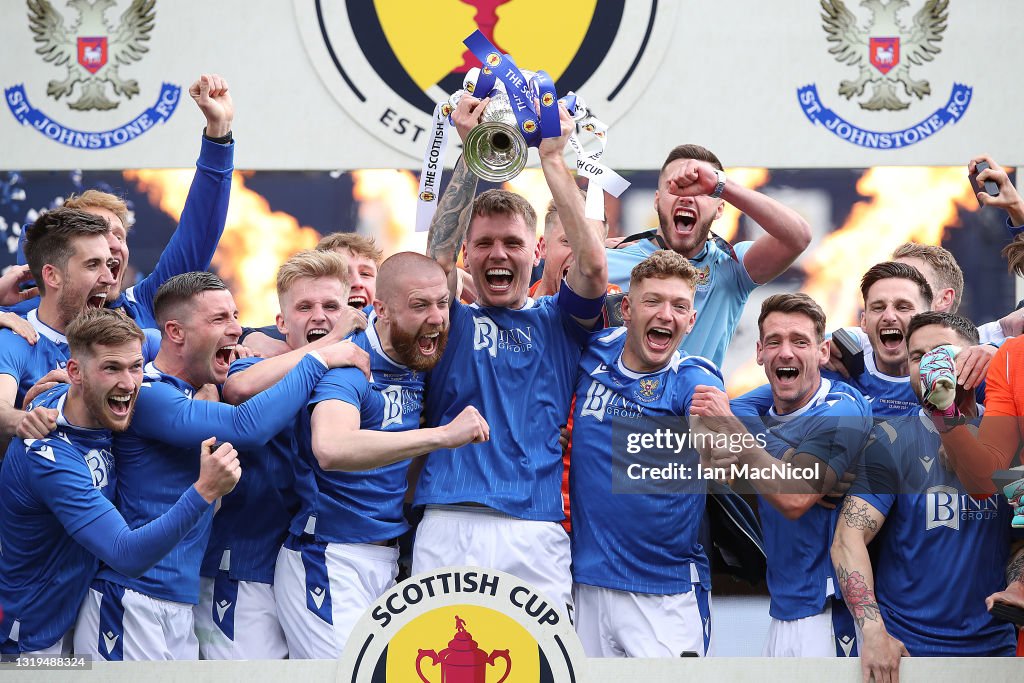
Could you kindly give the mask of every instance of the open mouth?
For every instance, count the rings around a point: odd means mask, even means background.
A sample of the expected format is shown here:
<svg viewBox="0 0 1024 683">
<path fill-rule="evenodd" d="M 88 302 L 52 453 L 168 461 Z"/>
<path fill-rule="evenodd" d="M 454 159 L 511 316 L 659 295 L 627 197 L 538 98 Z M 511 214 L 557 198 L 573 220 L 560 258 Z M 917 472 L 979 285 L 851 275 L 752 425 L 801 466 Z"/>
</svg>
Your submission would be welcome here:
<svg viewBox="0 0 1024 683">
<path fill-rule="evenodd" d="M 235 351 L 236 345 L 232 344 L 221 347 L 218 349 L 215 355 L 215 364 L 218 366 L 223 366 L 225 369 L 230 366 L 231 358 L 232 353 Z"/>
<path fill-rule="evenodd" d="M 306 335 L 306 339 L 307 343 L 311 343 L 326 336 L 329 331 L 323 328 L 315 328 L 308 331 Z"/>
<path fill-rule="evenodd" d="M 440 333 L 439 331 L 429 333 L 419 336 L 417 340 L 419 352 L 424 356 L 431 356 L 435 354 L 438 348 Z"/>
<path fill-rule="evenodd" d="M 361 295 L 353 295 L 348 298 L 348 302 L 347 302 L 349 306 L 357 309 L 361 309 L 365 308 L 368 302 L 365 296 Z"/>
<path fill-rule="evenodd" d="M 775 372 L 777 379 L 784 383 L 788 383 L 794 381 L 799 376 L 799 372 L 798 368 L 791 366 L 784 366 L 776 368 Z"/>
<path fill-rule="evenodd" d="M 114 282 L 118 282 L 119 276 L 121 272 L 121 263 L 118 259 L 113 259 L 110 268 Z"/>
<path fill-rule="evenodd" d="M 903 331 L 897 328 L 885 328 L 880 331 L 879 336 L 879 340 L 884 348 L 891 351 L 899 350 L 904 345 L 904 335 Z"/>
<path fill-rule="evenodd" d="M 506 268 L 493 268 L 486 271 L 485 278 L 489 287 L 495 291 L 506 291 L 510 289 L 513 279 L 513 275 L 512 271 Z"/>
<path fill-rule="evenodd" d="M 696 214 L 693 210 L 683 207 L 679 207 L 675 212 L 673 216 L 674 225 L 677 232 L 690 232 L 696 223 L 697 218 Z"/>
<path fill-rule="evenodd" d="M 673 335 L 669 329 L 662 327 L 651 327 L 645 336 L 648 346 L 657 351 L 663 351 L 668 349 Z"/>
<path fill-rule="evenodd" d="M 87 299 L 87 307 L 92 308 L 102 308 L 105 304 L 107 297 L 107 293 L 105 292 L 93 294 Z"/>
<path fill-rule="evenodd" d="M 119 395 L 110 395 L 107 400 L 107 404 L 112 413 L 118 417 L 124 417 L 128 415 L 130 410 L 132 394 L 121 394 Z"/>
</svg>

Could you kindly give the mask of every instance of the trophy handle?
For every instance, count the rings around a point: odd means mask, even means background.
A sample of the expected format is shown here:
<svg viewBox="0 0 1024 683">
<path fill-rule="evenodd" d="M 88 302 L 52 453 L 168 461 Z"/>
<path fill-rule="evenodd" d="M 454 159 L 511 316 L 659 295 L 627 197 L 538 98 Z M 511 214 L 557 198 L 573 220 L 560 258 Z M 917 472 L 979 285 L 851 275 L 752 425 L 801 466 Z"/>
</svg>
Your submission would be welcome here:
<svg viewBox="0 0 1024 683">
<path fill-rule="evenodd" d="M 419 677 L 423 683 L 431 683 L 425 676 L 421 670 L 421 660 L 429 657 L 432 661 L 432 665 L 437 665 L 439 657 L 435 651 L 431 650 L 420 649 L 416 661 L 415 668 Z"/>
<path fill-rule="evenodd" d="M 511 671 L 511 660 L 508 650 L 496 650 L 491 653 L 487 661 L 492 667 L 498 659 L 504 659 L 507 666 L 505 673 L 496 683 L 503 683 L 509 675 Z"/>
</svg>

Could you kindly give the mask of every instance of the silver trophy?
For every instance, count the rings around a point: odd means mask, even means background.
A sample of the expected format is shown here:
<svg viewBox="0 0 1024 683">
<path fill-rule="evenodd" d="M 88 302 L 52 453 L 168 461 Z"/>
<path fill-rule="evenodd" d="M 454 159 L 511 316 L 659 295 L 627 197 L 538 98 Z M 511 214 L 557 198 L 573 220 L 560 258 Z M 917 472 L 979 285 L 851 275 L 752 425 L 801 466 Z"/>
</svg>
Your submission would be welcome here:
<svg viewBox="0 0 1024 683">
<path fill-rule="evenodd" d="M 491 182 L 505 182 L 517 176 L 525 167 L 528 154 L 528 145 L 523 135 L 518 129 L 515 113 L 508 97 L 504 92 L 497 92 L 492 95 L 487 107 L 481 117 L 481 122 L 470 131 L 464 143 L 463 156 L 468 169 L 483 180 Z"/>
</svg>

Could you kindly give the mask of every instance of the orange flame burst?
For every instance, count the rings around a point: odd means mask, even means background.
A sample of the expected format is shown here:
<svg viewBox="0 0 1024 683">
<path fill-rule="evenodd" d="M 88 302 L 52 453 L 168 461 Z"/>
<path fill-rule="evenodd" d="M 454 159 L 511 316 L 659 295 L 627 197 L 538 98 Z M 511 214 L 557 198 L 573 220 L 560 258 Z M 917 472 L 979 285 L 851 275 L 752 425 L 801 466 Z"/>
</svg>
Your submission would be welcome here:
<svg viewBox="0 0 1024 683">
<path fill-rule="evenodd" d="M 940 246 L 946 227 L 959 227 L 958 208 L 976 210 L 977 204 L 962 167 L 939 168 L 917 167 L 898 168 L 879 167 L 868 170 L 857 183 L 857 191 L 871 199 L 856 203 L 843 226 L 827 236 L 806 264 L 807 276 L 804 291 L 822 305 L 832 328 L 856 324 L 861 305 L 859 286 L 861 276 L 871 265 L 889 259 L 896 248 L 907 241 Z"/>
<path fill-rule="evenodd" d="M 315 247 L 320 235 L 311 227 L 300 226 L 295 218 L 286 213 L 271 211 L 267 199 L 246 187 L 243 174 L 236 171 L 232 178 L 231 195 L 225 230 L 211 264 L 231 286 L 242 321 L 248 324 L 261 325 L 271 322 L 279 309 L 276 291 L 276 272 L 281 263 L 298 251 Z M 193 176 L 194 170 L 145 169 L 125 172 L 123 176 L 149 195 L 150 201 L 177 221 L 180 217 Z"/>
<path fill-rule="evenodd" d="M 382 250 L 385 257 L 400 251 L 412 251 L 425 254 L 427 232 L 415 233 L 415 221 L 418 193 L 418 182 L 414 174 L 407 170 L 352 170 L 353 183 L 353 196 L 359 203 L 357 232 L 374 237 L 378 248 Z"/>
<path fill-rule="evenodd" d="M 977 204 L 962 167 L 876 167 L 866 171 L 858 181 L 857 192 L 869 199 L 855 203 L 843 226 L 826 236 L 805 262 L 807 278 L 801 289 L 819 303 L 826 314 L 830 329 L 857 324 L 862 304 L 859 288 L 861 275 L 872 265 L 889 259 L 896 248 L 907 241 L 940 246 L 945 228 L 959 226 L 958 208 L 976 210 Z M 763 371 L 752 358 L 729 376 L 729 393 L 735 396 L 766 382 Z"/>
<path fill-rule="evenodd" d="M 768 182 L 770 175 L 767 169 L 762 168 L 738 167 L 725 169 L 726 174 L 730 182 L 734 182 L 743 187 L 750 189 L 758 189 Z M 722 216 L 713 225 L 713 230 L 720 236 L 728 241 L 732 241 L 738 230 L 741 212 L 730 204 L 724 203 Z"/>
</svg>

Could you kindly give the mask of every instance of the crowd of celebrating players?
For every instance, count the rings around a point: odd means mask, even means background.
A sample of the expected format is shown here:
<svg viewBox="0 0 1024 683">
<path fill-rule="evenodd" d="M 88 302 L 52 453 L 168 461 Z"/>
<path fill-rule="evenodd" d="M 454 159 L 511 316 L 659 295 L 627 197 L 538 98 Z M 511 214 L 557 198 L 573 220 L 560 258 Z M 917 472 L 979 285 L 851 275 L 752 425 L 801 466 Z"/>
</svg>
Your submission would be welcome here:
<svg viewBox="0 0 1024 683">
<path fill-rule="evenodd" d="M 232 99 L 223 78 L 203 75 L 189 91 L 207 120 L 196 174 L 177 229 L 150 275 L 125 289 L 130 214 L 119 197 L 91 190 L 40 216 L 26 232 L 25 264 L 0 277 L 0 440 L 9 442 L 0 470 L 0 654 L 76 654 L 107 660 L 337 658 L 363 612 L 398 580 L 409 509 L 422 512 L 410 553 L 412 574 L 465 564 L 506 571 L 530 583 L 574 624 L 589 657 L 712 655 L 711 567 L 702 540 L 703 494 L 619 490 L 619 436 L 674 418 L 692 433 L 757 439 L 709 439 L 687 456 L 713 473 L 786 466 L 816 473 L 810 477 L 720 478 L 756 491 L 771 603 L 766 656 L 860 656 L 865 675 L 897 679 L 900 656 L 1007 656 L 1016 652 L 1015 609 L 1024 609 L 1024 552 L 1014 529 L 1024 526 L 1024 474 L 992 476 L 1016 463 L 1024 411 L 1024 316 L 1018 311 L 979 327 L 957 313 L 964 285 L 960 267 L 942 247 L 906 243 L 862 275 L 862 325 L 832 336 L 820 304 L 801 293 L 770 295 L 761 306 L 756 353 L 768 383 L 730 401 L 719 368 L 750 292 L 784 272 L 808 246 L 812 232 L 801 215 L 763 194 L 730 182 L 714 154 L 698 145 L 681 145 L 668 153 L 654 198 L 659 228 L 620 243 L 585 212 L 585 201 L 563 158 L 573 119 L 561 110 L 562 136 L 543 140 L 537 152 L 552 198 L 538 239 L 538 216 L 526 199 L 504 189 L 477 193 L 477 180 L 459 160 L 431 225 L 426 254 L 400 252 L 384 260 L 370 237 L 338 232 L 283 262 L 277 274 L 279 316 L 266 327 L 242 328 L 230 289 L 208 269 L 225 225 L 233 160 Z M 1007 212 L 1010 267 L 1024 266 L 1024 204 L 1003 168 L 979 156 L 999 193 L 978 198 Z M 709 232 L 727 202 L 760 225 L 763 236 L 733 246 Z M 479 120 L 485 103 L 465 95 L 451 117 L 463 139 Z"/>
</svg>

